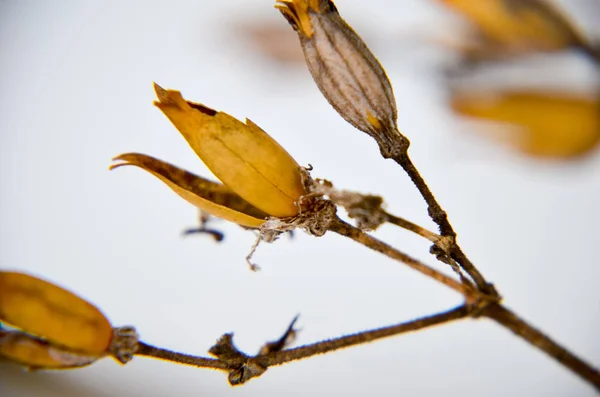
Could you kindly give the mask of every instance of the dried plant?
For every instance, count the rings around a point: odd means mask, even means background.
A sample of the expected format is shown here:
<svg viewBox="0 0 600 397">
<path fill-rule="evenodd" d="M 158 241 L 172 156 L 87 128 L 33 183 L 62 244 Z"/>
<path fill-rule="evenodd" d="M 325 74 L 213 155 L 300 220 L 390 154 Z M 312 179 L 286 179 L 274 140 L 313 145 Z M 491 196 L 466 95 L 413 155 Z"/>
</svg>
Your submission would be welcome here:
<svg viewBox="0 0 600 397">
<path fill-rule="evenodd" d="M 12 327 L 0 331 L 0 354 L 33 369 L 49 369 L 81 367 L 109 355 L 124 364 L 136 356 L 146 356 L 181 364 L 226 371 L 231 385 L 239 385 L 263 374 L 270 367 L 409 332 L 468 318 L 487 318 L 499 324 L 572 371 L 600 392 L 600 372 L 502 305 L 501 295 L 468 258 L 459 245 L 454 227 L 409 156 L 409 140 L 397 127 L 397 112 L 391 85 L 382 66 L 363 41 L 341 17 L 332 2 L 327 0 L 281 0 L 275 5 L 297 32 L 310 71 L 321 92 L 344 119 L 376 140 L 382 155 L 398 164 L 410 178 L 428 205 L 428 213 L 440 230 L 436 233 L 384 211 L 381 197 L 336 189 L 330 181 L 311 178 L 310 168 L 300 167 L 290 155 L 264 131 L 251 121 L 241 122 L 226 114 L 184 99 L 179 92 L 155 86 L 158 100 L 155 104 L 171 121 L 196 153 L 223 183 L 213 182 L 146 155 L 130 153 L 115 157 L 120 162 L 112 166 L 134 165 L 153 174 L 184 199 L 207 213 L 258 231 L 258 241 L 273 242 L 282 233 L 299 228 L 318 237 L 330 232 L 337 233 L 422 273 L 462 295 L 465 303 L 457 307 L 410 321 L 292 348 L 288 346 L 296 333 L 295 318 L 281 338 L 265 344 L 256 355 L 248 355 L 235 348 L 232 333 L 221 336 L 209 352 L 215 358 L 201 357 L 171 351 L 140 341 L 133 327 L 114 328 L 97 308 L 71 293 L 43 280 L 22 273 L 0 272 L 0 320 Z M 367 233 L 385 223 L 390 223 L 411 231 L 431 242 L 431 254 L 456 274 L 452 277 Z M 348 224 L 336 214 L 337 208 L 344 208 L 357 225 Z"/>
</svg>

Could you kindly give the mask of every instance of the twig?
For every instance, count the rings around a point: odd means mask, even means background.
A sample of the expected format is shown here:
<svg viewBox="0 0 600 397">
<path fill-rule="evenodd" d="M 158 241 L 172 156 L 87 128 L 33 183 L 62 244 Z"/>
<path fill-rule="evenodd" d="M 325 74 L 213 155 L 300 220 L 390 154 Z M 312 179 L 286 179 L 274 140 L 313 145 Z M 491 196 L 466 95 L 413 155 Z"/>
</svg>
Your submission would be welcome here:
<svg viewBox="0 0 600 397">
<path fill-rule="evenodd" d="M 408 154 L 408 139 L 398 132 L 400 137 L 394 142 L 397 146 L 395 150 L 390 150 L 389 146 L 385 151 L 381 146 L 387 144 L 386 142 L 378 141 L 382 153 L 390 153 L 386 156 L 391 158 L 403 168 L 419 191 L 426 202 L 428 206 L 428 214 L 439 227 L 441 235 L 450 238 L 452 242 L 447 253 L 458 262 L 458 263 L 472 279 L 480 290 L 485 293 L 493 296 L 500 297 L 492 284 L 489 283 L 467 257 L 456 243 L 456 234 L 449 221 L 446 213 L 439 204 L 420 173 L 414 165 Z"/>
<path fill-rule="evenodd" d="M 463 305 L 448 311 L 391 326 L 361 332 L 294 348 L 251 356 L 246 355 L 235 348 L 232 342 L 232 334 L 225 334 L 210 351 L 220 357 L 215 359 L 175 352 L 139 342 L 135 355 L 155 358 L 180 364 L 226 371 L 230 373 L 229 380 L 234 385 L 241 384 L 254 377 L 262 375 L 268 367 L 280 365 L 299 360 L 353 346 L 367 343 L 384 338 L 415 331 L 465 318 L 472 314 L 472 310 L 469 306 Z M 247 373 L 248 368 L 261 368 L 252 374 Z M 228 354 L 223 354 L 224 350 Z"/>
<path fill-rule="evenodd" d="M 187 354 L 175 352 L 165 349 L 153 346 L 140 341 L 135 352 L 135 356 L 145 356 L 186 365 L 227 371 L 231 369 L 228 364 L 218 359 L 195 356 Z"/>
<path fill-rule="evenodd" d="M 432 268 L 418 260 L 402 252 L 371 236 L 360 229 L 349 224 L 338 218 L 336 218 L 329 227 L 329 230 L 349 238 L 371 249 L 403 263 L 417 271 L 430 277 L 456 291 L 464 295 L 466 299 L 472 303 L 486 298 L 484 294 L 466 285 L 462 284 L 456 280 Z"/>
<path fill-rule="evenodd" d="M 256 358 L 261 364 L 269 366 L 279 365 L 317 355 L 331 352 L 337 350 L 353 346 L 368 343 L 380 339 L 405 333 L 417 331 L 426 328 L 469 317 L 472 313 L 472 309 L 466 305 L 461 305 L 451 310 L 394 325 L 349 335 L 295 348 L 282 351 L 278 353 Z"/>
<path fill-rule="evenodd" d="M 590 383 L 600 392 L 600 372 L 596 369 L 561 346 L 537 329 L 530 325 L 525 321 L 503 306 L 498 304 L 492 304 L 485 308 L 483 315 L 495 321 L 544 352 L 569 369 L 586 381 Z"/>
<path fill-rule="evenodd" d="M 464 273 L 461 267 L 456 260 L 452 258 L 450 253 L 456 246 L 454 239 L 446 236 L 441 236 L 403 218 L 398 217 L 385 211 L 381 210 L 384 215 L 387 222 L 408 230 L 425 238 L 435 244 L 432 246 L 430 252 L 435 255 L 437 259 L 451 266 L 452 270 L 458 275 L 462 283 L 474 288 L 475 288 L 472 282 Z M 464 260 L 468 260 L 466 255 Z"/>
<path fill-rule="evenodd" d="M 443 241 L 444 237 L 436 233 L 430 231 L 416 224 L 405 219 L 391 214 L 386 211 L 382 211 L 385 216 L 387 222 L 389 223 L 405 229 L 423 237 L 435 244 L 439 244 Z"/>
<path fill-rule="evenodd" d="M 600 390 L 600 373 L 596 369 L 565 349 L 528 323 L 498 303 L 500 299 L 493 295 L 484 295 L 482 291 L 476 291 L 451 279 L 403 253 L 370 236 L 359 229 L 339 220 L 332 226 L 331 230 L 348 237 L 370 248 L 402 262 L 414 269 L 431 277 L 443 284 L 458 291 L 457 285 L 461 287 L 466 298 L 478 296 L 477 301 L 480 305 L 477 312 L 472 314 L 487 317 L 497 322 L 564 365 Z M 477 293 L 482 295 L 475 295 Z"/>
</svg>

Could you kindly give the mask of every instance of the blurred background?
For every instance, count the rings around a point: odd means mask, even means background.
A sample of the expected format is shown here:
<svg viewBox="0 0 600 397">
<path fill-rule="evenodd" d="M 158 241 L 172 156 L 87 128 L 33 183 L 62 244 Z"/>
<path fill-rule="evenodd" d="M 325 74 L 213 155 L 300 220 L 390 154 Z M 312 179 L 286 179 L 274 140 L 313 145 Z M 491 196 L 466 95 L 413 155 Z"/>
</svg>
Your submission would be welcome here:
<svg viewBox="0 0 600 397">
<path fill-rule="evenodd" d="M 152 81 L 182 91 L 185 97 L 240 118 L 249 117 L 281 143 L 302 164 L 313 164 L 313 176 L 327 178 L 341 188 L 383 195 L 389 211 L 432 229 L 423 201 L 399 167 L 381 158 L 374 142 L 341 119 L 321 96 L 304 65 L 295 34 L 270 1 L 116 1 L 66 0 L 59 2 L 0 0 L 0 266 L 41 276 L 71 290 L 102 308 L 114 325 L 134 324 L 146 343 L 203 356 L 221 334 L 234 331 L 237 347 L 254 354 L 264 342 L 279 337 L 295 314 L 300 313 L 298 345 L 412 319 L 460 304 L 460 296 L 392 261 L 333 234 L 316 239 L 302 233 L 260 246 L 254 258 L 263 271 L 252 274 L 244 261 L 256 236 L 224 221 L 211 223 L 227 236 L 220 245 L 205 235 L 181 237 L 182 230 L 196 225 L 197 212 L 149 174 L 133 168 L 108 172 L 111 157 L 129 151 L 149 154 L 202 175 L 211 175 L 168 121 L 153 105 Z M 600 80 L 589 38 L 600 37 L 600 4 L 594 0 L 556 1 L 562 12 L 550 8 L 512 9 L 513 21 L 492 1 L 482 10 L 469 9 L 468 2 L 433 0 L 340 0 L 335 3 L 345 19 L 360 33 L 387 70 L 397 97 L 400 130 L 411 139 L 412 158 L 452 220 L 463 248 L 488 279 L 495 283 L 508 306 L 581 357 L 600 366 L 600 268 L 597 257 L 600 189 L 598 90 Z M 123 368 L 109 358 L 77 371 L 30 373 L 0 360 L 0 396 L 195 396 L 199 395 L 276 396 L 333 395 L 592 396 L 592 389 L 568 371 L 495 324 L 484 320 L 456 323 L 270 369 L 264 376 L 238 388 L 230 388 L 223 373 L 137 358 Z M 391 226 L 382 226 L 374 235 L 446 271 L 429 255 L 427 242 Z"/>
</svg>

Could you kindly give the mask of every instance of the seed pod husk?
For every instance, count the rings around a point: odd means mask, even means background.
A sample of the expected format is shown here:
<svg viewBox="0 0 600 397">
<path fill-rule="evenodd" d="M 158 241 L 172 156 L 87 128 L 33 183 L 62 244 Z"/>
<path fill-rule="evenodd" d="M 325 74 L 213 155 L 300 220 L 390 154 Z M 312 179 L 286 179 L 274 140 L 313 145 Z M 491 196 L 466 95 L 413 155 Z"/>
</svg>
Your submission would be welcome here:
<svg viewBox="0 0 600 397">
<path fill-rule="evenodd" d="M 397 129 L 397 109 L 391 84 L 382 66 L 358 34 L 342 19 L 333 3 L 327 0 L 281 0 L 275 5 L 297 32 L 299 37 L 309 71 L 320 90 L 327 100 L 344 119 L 360 130 L 369 134 L 381 143 L 381 140 L 389 141 L 401 135 Z"/>
</svg>

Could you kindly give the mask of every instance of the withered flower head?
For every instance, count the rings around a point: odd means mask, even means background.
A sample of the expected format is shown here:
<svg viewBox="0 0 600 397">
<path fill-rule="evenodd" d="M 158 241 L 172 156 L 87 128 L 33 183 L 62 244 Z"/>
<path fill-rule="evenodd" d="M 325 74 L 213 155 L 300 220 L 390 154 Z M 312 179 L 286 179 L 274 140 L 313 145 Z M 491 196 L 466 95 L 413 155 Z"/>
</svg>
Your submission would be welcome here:
<svg viewBox="0 0 600 397">
<path fill-rule="evenodd" d="M 397 112 L 395 100 L 390 82 L 382 66 L 356 32 L 342 19 L 332 1 L 326 0 L 280 0 L 275 5 L 298 33 L 308 67 L 321 92 L 329 102 L 344 119 L 357 128 L 377 138 L 387 135 L 399 134 L 396 127 Z"/>
<path fill-rule="evenodd" d="M 210 181 L 149 156 L 135 153 L 128 153 L 116 157 L 121 163 L 113 165 L 111 169 L 126 165 L 133 165 L 148 171 L 166 184 L 185 200 L 213 215 L 249 227 L 259 227 L 267 217 L 290 217 L 299 214 L 297 202 L 305 192 L 299 165 L 275 140 L 250 120 L 244 123 L 222 112 L 215 111 L 201 104 L 186 101 L 179 91 L 166 90 L 155 84 L 158 101 L 154 103 L 172 122 L 198 156 L 223 184 Z"/>
<path fill-rule="evenodd" d="M 0 329 L 0 356 L 4 357 L 32 369 L 61 369 L 85 366 L 107 355 L 115 353 L 112 347 L 118 338 L 109 321 L 99 309 L 74 294 L 48 282 L 23 273 L 0 271 L 0 321 L 15 329 Z"/>
</svg>

